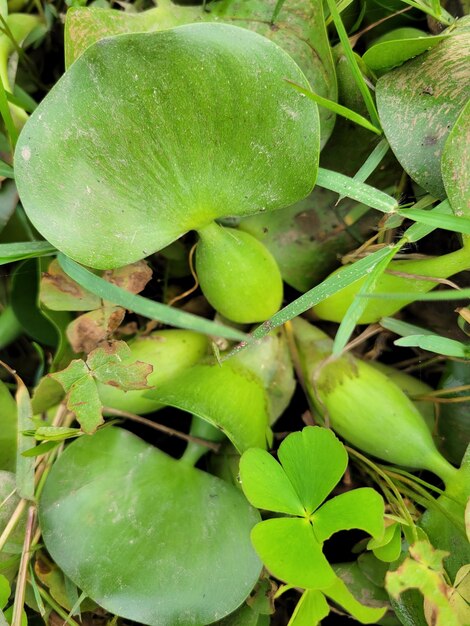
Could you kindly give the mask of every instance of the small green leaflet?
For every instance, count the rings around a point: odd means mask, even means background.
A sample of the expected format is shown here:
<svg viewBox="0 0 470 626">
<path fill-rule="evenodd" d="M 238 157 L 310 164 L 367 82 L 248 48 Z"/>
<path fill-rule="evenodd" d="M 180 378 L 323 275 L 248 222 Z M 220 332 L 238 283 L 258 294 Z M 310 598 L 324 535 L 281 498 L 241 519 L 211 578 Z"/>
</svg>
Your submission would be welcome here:
<svg viewBox="0 0 470 626">
<path fill-rule="evenodd" d="M 418 347 L 424 350 L 451 357 L 466 359 L 470 358 L 470 346 L 459 341 L 437 335 L 429 334 L 413 334 L 396 340 L 394 344 L 401 347 Z"/>
<path fill-rule="evenodd" d="M 99 396 L 96 381 L 126 390 L 147 389 L 147 377 L 153 370 L 151 365 L 138 361 L 134 363 L 129 363 L 130 349 L 125 342 L 114 342 L 102 347 L 98 347 L 89 354 L 86 362 L 80 359 L 73 360 L 66 369 L 49 375 L 61 384 L 67 395 L 66 400 L 67 408 L 76 415 L 77 420 L 80 424 L 83 432 L 91 434 L 103 423 L 102 406 Z"/>
</svg>

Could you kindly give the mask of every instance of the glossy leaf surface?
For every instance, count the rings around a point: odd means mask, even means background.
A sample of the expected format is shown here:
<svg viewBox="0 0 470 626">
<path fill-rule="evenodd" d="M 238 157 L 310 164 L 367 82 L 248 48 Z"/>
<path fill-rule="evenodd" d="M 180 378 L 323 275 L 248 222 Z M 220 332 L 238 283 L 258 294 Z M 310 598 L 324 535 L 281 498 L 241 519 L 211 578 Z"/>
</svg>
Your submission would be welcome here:
<svg viewBox="0 0 470 626">
<path fill-rule="evenodd" d="M 240 492 L 221 480 L 174 460 L 126 431 L 110 427 L 100 431 L 92 437 L 82 437 L 69 446 L 51 470 L 40 503 L 40 522 L 48 551 L 67 576 L 90 597 L 113 613 L 152 626 L 183 626 L 207 624 L 235 610 L 249 594 L 259 576 L 261 565 L 250 544 L 249 532 L 260 516 L 248 504 Z"/>
<path fill-rule="evenodd" d="M 446 196 L 441 174 L 441 155 L 447 137 L 469 96 L 470 22 L 468 17 L 459 21 L 451 36 L 436 47 L 383 76 L 377 83 L 377 102 L 380 118 L 387 138 L 398 160 L 410 176 L 425 189 L 438 198 L 442 198 Z"/>
<path fill-rule="evenodd" d="M 343 445 L 331 430 L 319 427 L 306 427 L 302 431 L 293 433 L 283 441 L 279 448 L 278 456 L 289 479 L 298 494 L 308 514 L 312 513 L 323 501 L 340 480 L 346 469 L 348 460 L 347 453 Z"/>
<path fill-rule="evenodd" d="M 265 38 L 244 29 L 221 24 L 195 24 L 161 32 L 127 35 L 103 40 L 92 46 L 75 62 L 38 107 L 24 129 L 17 146 L 15 162 L 16 179 L 25 210 L 39 231 L 69 257 L 91 267 L 105 269 L 125 265 L 143 258 L 171 243 L 186 232 L 203 226 L 224 215 L 245 215 L 286 206 L 307 195 L 315 182 L 319 149 L 319 126 L 317 106 L 288 86 L 286 78 L 308 87 L 300 69 L 285 52 Z"/>
<path fill-rule="evenodd" d="M 102 38 L 117 34 L 158 30 L 200 21 L 218 21 L 252 30 L 273 41 L 287 52 L 302 70 L 315 93 L 336 101 L 337 91 L 335 72 L 323 16 L 322 0 L 285 0 L 280 8 L 278 0 L 224 0 L 202 6 L 182 6 L 167 0 L 160 0 L 155 8 L 136 14 L 114 10 L 105 10 L 95 7 L 74 7 L 67 12 L 65 30 L 65 46 L 66 66 L 70 65 L 90 45 Z M 335 123 L 335 115 L 323 108 L 319 111 L 321 124 L 322 146 L 326 143 Z M 272 21 L 277 4 L 281 10 L 277 15 L 274 28 Z"/>
</svg>

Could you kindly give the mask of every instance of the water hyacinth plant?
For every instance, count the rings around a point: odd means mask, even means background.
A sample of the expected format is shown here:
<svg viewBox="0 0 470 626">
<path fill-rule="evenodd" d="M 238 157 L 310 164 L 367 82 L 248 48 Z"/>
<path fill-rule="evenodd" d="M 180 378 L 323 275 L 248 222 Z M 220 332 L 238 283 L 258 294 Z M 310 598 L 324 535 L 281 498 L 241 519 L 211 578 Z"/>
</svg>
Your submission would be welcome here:
<svg viewBox="0 0 470 626">
<path fill-rule="evenodd" d="M 120 3 L 25 4 L 11 0 L 1 3 L 0 98 L 0 351 L 0 626 L 133 622 L 150 626 L 332 626 L 344 623 L 392 626 L 464 626 L 470 622 L 468 586 L 470 466 L 468 439 L 469 358 L 470 164 L 468 155 L 470 35 L 466 1 L 215 0 L 176 4 L 169 0 Z"/>
</svg>

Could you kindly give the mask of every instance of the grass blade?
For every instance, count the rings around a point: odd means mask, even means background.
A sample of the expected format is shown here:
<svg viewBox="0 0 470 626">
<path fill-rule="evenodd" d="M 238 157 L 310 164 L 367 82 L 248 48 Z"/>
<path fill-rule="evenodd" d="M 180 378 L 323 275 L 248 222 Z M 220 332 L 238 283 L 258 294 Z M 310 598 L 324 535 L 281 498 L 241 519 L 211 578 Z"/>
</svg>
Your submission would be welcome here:
<svg viewBox="0 0 470 626">
<path fill-rule="evenodd" d="M 319 168 L 316 184 L 339 194 L 353 199 L 384 213 L 396 212 L 398 207 L 397 201 L 391 196 L 363 182 L 331 170 L 327 170 L 323 168 Z"/>
<path fill-rule="evenodd" d="M 247 340 L 238 345 L 220 360 L 224 361 L 270 333 L 274 329 L 303 313 L 315 305 L 360 279 L 365 273 L 375 266 L 390 253 L 390 247 L 385 247 L 357 261 L 337 275 L 330 276 L 321 283 L 310 290 L 285 307 L 268 320 L 259 326 L 249 335 Z"/>
<path fill-rule="evenodd" d="M 413 243 L 433 232 L 438 227 L 417 222 L 409 227 L 405 232 L 403 236 L 409 243 Z M 452 215 L 452 209 L 447 199 L 425 213 L 435 215 L 439 218 L 440 215 Z"/>
<path fill-rule="evenodd" d="M 2 176 L 6 178 L 14 179 L 14 172 L 13 168 L 2 160 L 0 160 L 0 176 Z"/>
<path fill-rule="evenodd" d="M 274 24 L 285 2 L 285 0 L 277 0 L 277 2 L 272 15 L 271 20 L 271 24 Z"/>
<path fill-rule="evenodd" d="M 247 337 L 244 333 L 228 326 L 222 325 L 161 303 L 155 302 L 139 295 L 135 295 L 99 277 L 61 253 L 57 257 L 60 265 L 64 272 L 80 285 L 96 295 L 108 301 L 151 319 L 155 319 L 165 324 L 185 329 L 238 341 L 242 341 Z"/>
<path fill-rule="evenodd" d="M 433 334 L 432 331 L 423 328 L 407 322 L 390 317 L 386 317 L 381 319 L 379 323 L 382 327 L 403 337 L 414 335 L 429 335 Z"/>
<path fill-rule="evenodd" d="M 33 437 L 25 434 L 24 431 L 29 431 L 34 429 L 33 416 L 31 402 L 28 390 L 22 379 L 4 362 L 0 360 L 0 365 L 2 365 L 15 380 L 17 387 L 15 398 L 17 406 L 17 445 L 16 468 L 16 490 L 20 497 L 27 500 L 34 500 L 34 467 L 35 463 L 34 459 L 26 458 L 21 454 L 35 445 L 35 441 Z"/>
<path fill-rule="evenodd" d="M 0 79 L 0 114 L 3 119 L 8 136 L 12 149 L 16 146 L 16 144 L 18 137 L 18 132 L 15 125 L 13 120 L 8 102 L 7 93 L 2 81 Z"/>
<path fill-rule="evenodd" d="M 0 244 L 0 265 L 26 259 L 47 256 L 55 253 L 57 249 L 46 241 L 35 241 L 33 242 L 24 242 Z"/>
<path fill-rule="evenodd" d="M 382 128 L 375 104 L 369 89 L 363 77 L 356 60 L 346 31 L 337 8 L 335 0 L 326 0 L 342 45 L 343 51 L 350 65 L 351 70 L 366 105 L 372 124 L 378 128 Z"/>
<path fill-rule="evenodd" d="M 423 335 L 411 335 L 395 340 L 394 344 L 401 347 L 418 347 L 424 350 L 451 357 L 466 359 L 470 358 L 470 345 L 466 345 L 459 341 L 433 334 L 427 334 Z"/>
<path fill-rule="evenodd" d="M 306 96 L 313 101 L 337 114 L 342 116 L 359 125 L 381 136 L 382 131 L 361 115 L 350 109 L 331 100 L 325 98 L 309 90 L 305 89 L 293 82 L 286 79 L 286 81 L 298 91 Z"/>
<path fill-rule="evenodd" d="M 437 301 L 458 300 L 462 300 L 470 297 L 470 288 L 464 288 L 459 290 L 444 290 L 427 293 L 406 292 L 371 294 L 371 293 L 362 295 L 361 297 L 366 298 L 402 300 L 412 299 L 415 301 Z"/>
<path fill-rule="evenodd" d="M 365 182 L 368 178 L 375 170 L 379 165 L 387 153 L 390 147 L 388 142 L 384 137 L 375 147 L 364 163 L 354 176 L 354 180 L 361 182 Z M 338 202 L 342 200 L 345 196 L 339 196 Z"/>
<path fill-rule="evenodd" d="M 341 323 L 335 336 L 332 355 L 336 357 L 340 355 L 346 346 L 350 338 L 359 319 L 367 306 L 368 302 L 365 298 L 357 297 L 372 292 L 375 288 L 378 281 L 395 255 L 401 248 L 403 244 L 396 244 L 388 253 L 372 270 L 347 311 Z"/>
<path fill-rule="evenodd" d="M 438 215 L 426 210 L 409 208 L 411 209 L 403 209 L 399 211 L 399 214 L 423 224 L 430 226 L 463 234 L 470 235 L 470 219 L 467 217 L 461 217 L 454 215 L 443 215 L 442 212 Z"/>
</svg>

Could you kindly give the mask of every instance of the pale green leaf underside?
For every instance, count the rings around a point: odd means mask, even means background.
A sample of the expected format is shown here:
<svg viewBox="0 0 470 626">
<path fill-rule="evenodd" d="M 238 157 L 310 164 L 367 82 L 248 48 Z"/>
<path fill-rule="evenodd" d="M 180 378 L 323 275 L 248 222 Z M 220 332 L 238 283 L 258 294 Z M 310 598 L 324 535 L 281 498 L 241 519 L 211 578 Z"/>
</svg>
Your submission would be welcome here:
<svg viewBox="0 0 470 626">
<path fill-rule="evenodd" d="M 240 461 L 240 478 L 243 490 L 250 503 L 260 509 L 301 516 L 305 513 L 304 507 L 280 464 L 266 451 L 255 448 L 251 448 L 244 453 Z"/>
<path fill-rule="evenodd" d="M 319 150 L 319 127 L 317 106 L 287 85 L 286 78 L 308 88 L 302 72 L 287 54 L 264 37 L 232 25 L 194 24 L 160 32 L 123 35 L 104 39 L 91 46 L 67 71 L 36 110 L 23 129 L 15 154 L 15 176 L 24 207 L 34 225 L 53 245 L 75 260 L 97 269 L 120 267 L 154 253 L 190 230 L 203 227 L 216 218 L 228 215 L 246 215 L 287 206 L 307 195 L 315 182 Z"/>
<path fill-rule="evenodd" d="M 335 577 L 334 572 L 323 554 L 321 545 L 314 536 L 311 524 L 304 518 L 278 518 L 264 521 L 254 526 L 251 536 L 253 544 L 259 556 L 269 571 L 276 577 L 292 585 L 309 589 L 324 589 L 333 584 Z"/>
<path fill-rule="evenodd" d="M 197 364 L 169 380 L 158 385 L 156 389 L 145 392 L 145 397 L 154 399 L 162 404 L 172 406 L 196 415 L 221 429 L 232 442 L 240 453 L 251 447 L 265 448 L 269 421 L 267 397 L 261 381 L 247 369 L 230 362 L 223 365 Z"/>
<path fill-rule="evenodd" d="M 54 465 L 45 485 L 39 507 L 40 522 L 46 547 L 54 560 L 69 578 L 92 599 L 114 614 L 153 626 L 184 626 L 208 624 L 235 610 L 251 591 L 259 576 L 261 565 L 250 543 L 250 530 L 260 517 L 236 488 L 210 475 L 178 462 L 124 430 L 111 427 L 99 431 L 92 437 L 83 436 L 70 445 Z"/>
<path fill-rule="evenodd" d="M 321 427 L 305 427 L 302 431 L 293 433 L 282 442 L 279 448 L 278 456 L 286 474 L 298 495 L 308 514 L 312 513 L 323 501 L 340 480 L 346 469 L 348 457 L 345 448 L 332 431 Z"/>
</svg>

